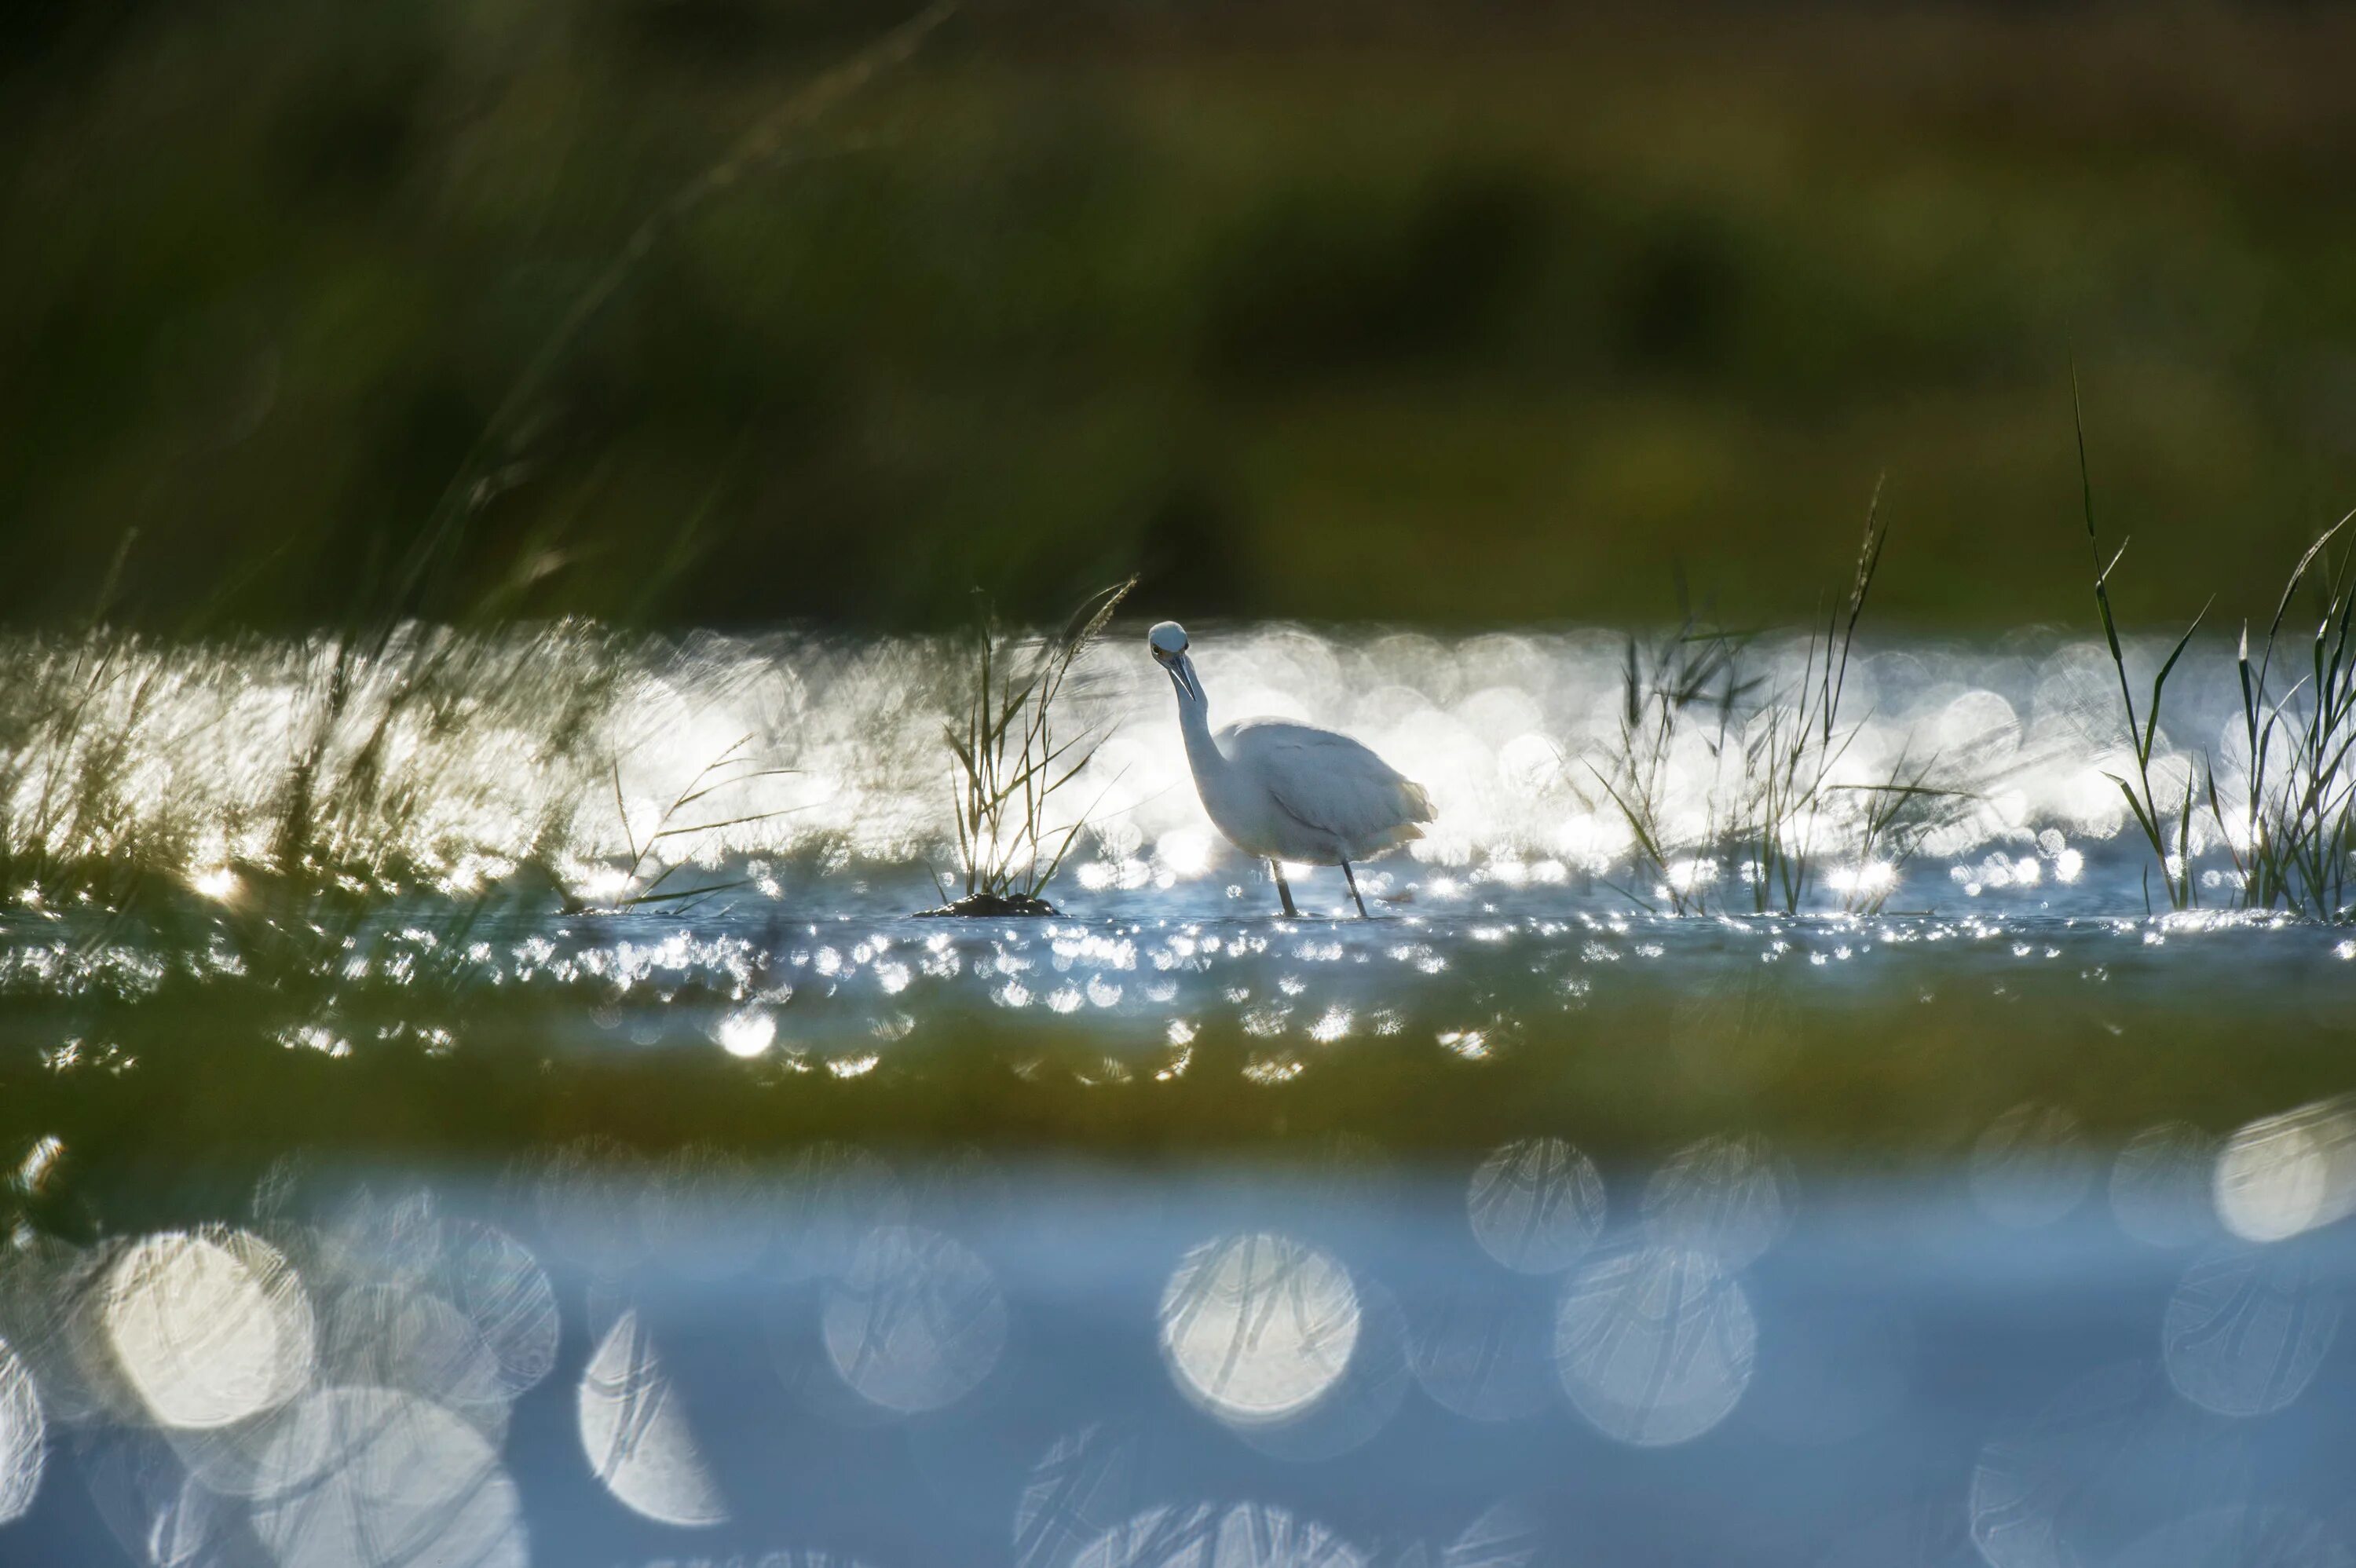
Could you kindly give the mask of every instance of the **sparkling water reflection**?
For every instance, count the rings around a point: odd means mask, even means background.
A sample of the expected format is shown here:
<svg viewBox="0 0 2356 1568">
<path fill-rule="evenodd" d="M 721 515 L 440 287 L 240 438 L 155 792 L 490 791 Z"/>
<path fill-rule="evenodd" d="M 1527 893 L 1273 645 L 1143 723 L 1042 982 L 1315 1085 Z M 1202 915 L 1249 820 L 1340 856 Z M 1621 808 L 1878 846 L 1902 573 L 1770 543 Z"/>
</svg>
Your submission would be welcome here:
<svg viewBox="0 0 2356 1568">
<path fill-rule="evenodd" d="M 453 897 L 551 878 L 581 904 L 728 881 L 750 900 L 791 899 L 816 880 L 913 908 L 932 901 L 948 838 L 939 719 L 959 676 L 943 644 L 916 639 L 846 641 L 795 634 L 640 640 L 569 625 L 487 640 L 415 627 L 339 677 L 325 643 L 111 648 L 76 731 L 119 748 L 104 811 L 60 815 L 29 809 L 76 775 L 75 747 L 16 769 L 6 834 L 42 833 L 45 858 L 164 852 L 190 896 L 231 910 L 266 892 L 288 760 L 316 752 L 340 814 L 319 825 L 328 852 Z M 1379 869 L 1366 891 L 1395 904 L 1535 899 L 1626 907 L 1653 884 L 1631 879 L 1632 827 L 1597 780 L 1617 747 L 1624 645 L 1619 633 L 1531 631 L 1459 639 L 1265 625 L 1203 638 L 1199 660 L 1222 717 L 1306 718 L 1355 733 L 1430 789 L 1440 816 L 1412 856 Z M 1917 644 L 1868 650 L 1847 673 L 1856 732 L 1834 759 L 1808 844 L 1828 902 L 2119 912 L 2142 906 L 2139 859 L 2108 852 L 2130 820 L 2111 775 L 2121 764 L 2114 676 L 2098 644 L 2022 637 L 1992 646 Z M 1085 909 L 1154 903 L 1202 919 L 1239 897 L 1274 903 L 1201 815 L 1159 674 L 1124 635 L 1090 650 L 1075 677 L 1072 700 L 1106 738 L 1049 827 L 1092 805 L 1094 827 L 1063 895 Z M 2200 659 L 2177 670 L 2152 766 L 2164 784 L 2211 759 L 2224 799 L 2236 799 L 2239 709 L 2226 659 Z M 1742 818 L 1745 747 L 1694 744 L 1669 759 L 1655 816 L 1679 833 Z M 1713 908 L 1751 909 L 1758 871 L 1730 848 L 1686 834 L 1674 879 Z M 1895 858 L 1888 838 L 1865 839 L 1868 791 L 1922 768 L 1946 795 Z M 2236 875 L 2212 823 L 2195 830 L 2195 880 L 2220 904 Z M 46 639 L 0 641 L 0 669 L 27 683 L 69 655 Z M 1760 645 L 1762 690 L 1792 685 L 1806 656 L 1798 640 Z M 1344 891 L 1321 875 L 1302 890 L 1318 909 L 1342 908 Z M 400 784 L 353 813 L 373 768 Z M 680 880 L 668 867 L 732 872 Z"/>
</svg>

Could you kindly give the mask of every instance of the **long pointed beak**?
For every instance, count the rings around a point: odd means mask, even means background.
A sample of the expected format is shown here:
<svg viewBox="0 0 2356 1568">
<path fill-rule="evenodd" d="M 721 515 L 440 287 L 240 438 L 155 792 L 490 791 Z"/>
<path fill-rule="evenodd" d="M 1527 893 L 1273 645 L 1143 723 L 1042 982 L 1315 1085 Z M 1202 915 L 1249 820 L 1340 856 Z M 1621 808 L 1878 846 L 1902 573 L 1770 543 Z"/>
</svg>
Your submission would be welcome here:
<svg viewBox="0 0 2356 1568">
<path fill-rule="evenodd" d="M 1202 700 L 1201 689 L 1194 680 L 1191 666 L 1183 653 L 1163 657 L 1157 655 L 1165 669 L 1182 693 L 1198 702 Z"/>
</svg>

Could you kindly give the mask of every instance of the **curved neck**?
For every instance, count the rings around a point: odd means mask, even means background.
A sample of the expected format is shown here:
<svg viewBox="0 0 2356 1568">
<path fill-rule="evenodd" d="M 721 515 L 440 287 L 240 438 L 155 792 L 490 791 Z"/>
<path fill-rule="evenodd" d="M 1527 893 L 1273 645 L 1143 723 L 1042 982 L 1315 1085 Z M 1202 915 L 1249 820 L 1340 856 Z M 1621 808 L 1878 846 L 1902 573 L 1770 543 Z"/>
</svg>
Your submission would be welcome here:
<svg viewBox="0 0 2356 1568">
<path fill-rule="evenodd" d="M 1177 699 L 1182 730 L 1190 763 L 1198 774 L 1207 768 L 1223 768 L 1226 761 L 1212 740 L 1207 720 L 1207 699 L 1190 656 L 1181 654 L 1178 661 L 1184 678 L 1172 681 Z"/>
</svg>

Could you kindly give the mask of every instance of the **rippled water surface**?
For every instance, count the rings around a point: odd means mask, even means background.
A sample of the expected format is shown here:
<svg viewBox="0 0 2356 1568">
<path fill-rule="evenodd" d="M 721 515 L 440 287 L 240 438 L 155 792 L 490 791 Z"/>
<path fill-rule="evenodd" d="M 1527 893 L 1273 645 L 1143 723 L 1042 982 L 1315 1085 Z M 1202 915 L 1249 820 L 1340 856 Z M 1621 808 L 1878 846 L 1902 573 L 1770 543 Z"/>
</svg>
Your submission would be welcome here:
<svg viewBox="0 0 2356 1568">
<path fill-rule="evenodd" d="M 1071 714 L 1104 741 L 1055 810 L 1092 810 L 1042 919 L 920 920 L 955 864 L 942 720 L 962 667 L 950 643 L 702 637 L 654 645 L 569 627 L 483 643 L 418 639 L 341 667 L 326 647 L 12 646 L 18 688 L 83 692 L 70 722 L 16 715 L 0 933 L 0 1148 L 12 1231 L 0 1275 L 0 1561 L 195 1564 L 1008 1563 L 1023 1568 L 1584 1563 L 2297 1564 L 2356 1563 L 2344 1460 L 2356 1447 L 2356 1369 L 2340 1321 L 2356 1261 L 2356 944 L 2345 927 L 2235 908 L 2235 844 L 2212 818 L 2185 841 L 2202 908 L 2174 914 L 2112 774 L 2129 765 L 2104 653 L 2057 638 L 1870 650 L 1852 671 L 1797 912 L 1763 895 L 1739 834 L 1761 706 L 1667 748 L 1653 781 L 1667 854 L 1647 863 L 1606 783 L 1622 742 L 1622 638 L 1551 633 L 1467 638 L 1205 626 L 1194 641 L 1215 720 L 1272 712 L 1346 727 L 1431 791 L 1430 836 L 1360 873 L 1375 918 L 1348 918 L 1337 872 L 1295 869 L 1305 919 L 1279 920 L 1267 870 L 1226 849 L 1196 804 L 1163 679 L 1126 635 L 1089 655 Z M 2153 751 L 2163 791 L 2211 766 L 2232 821 L 2235 694 L 2189 663 Z M 1869 835 L 1861 802 L 1893 775 L 1923 783 L 1901 834 Z M 1800 648 L 1757 650 L 1767 692 L 1802 678 Z"/>
</svg>

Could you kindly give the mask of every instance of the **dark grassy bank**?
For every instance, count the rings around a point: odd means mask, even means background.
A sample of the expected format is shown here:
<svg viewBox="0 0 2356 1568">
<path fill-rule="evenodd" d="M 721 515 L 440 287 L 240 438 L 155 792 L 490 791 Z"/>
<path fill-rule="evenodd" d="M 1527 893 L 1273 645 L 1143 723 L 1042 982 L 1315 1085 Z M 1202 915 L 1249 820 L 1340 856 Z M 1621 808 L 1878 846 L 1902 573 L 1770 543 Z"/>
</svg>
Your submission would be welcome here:
<svg viewBox="0 0 2356 1568">
<path fill-rule="evenodd" d="M 2213 590 L 2251 601 L 2356 485 L 2356 211 L 2342 198 L 2356 129 L 2343 79 L 2356 23 L 2310 8 L 1708 7 L 1570 17 L 1451 8 L 967 6 L 918 52 L 664 229 L 576 335 L 562 325 L 644 222 L 891 19 L 863 7 L 601 0 L 492 9 L 436 0 L 353 12 L 279 1 L 251 6 L 35 8 L 0 37 L 0 615 L 79 612 L 131 528 L 122 606 L 148 617 L 316 625 L 376 592 L 456 482 L 474 505 L 466 548 L 434 583 L 456 606 L 510 583 L 509 609 L 740 623 L 798 615 L 900 624 L 959 618 L 977 582 L 1016 616 L 1044 616 L 1138 564 L 1149 609 L 1455 624 L 1664 613 L 1672 568 L 1779 618 L 1811 605 L 1879 470 L 1907 541 L 1879 592 L 1892 622 L 1969 626 L 2083 614 L 2064 364 L 2078 357 L 2108 516 L 2136 539 L 2140 613 L 2165 620 Z"/>
<path fill-rule="evenodd" d="M 579 1144 L 600 1162 L 710 1147 L 759 1160 L 832 1138 L 913 1155 L 967 1144 L 1014 1157 L 1084 1155 L 1128 1161 L 1458 1159 L 1533 1132 L 1566 1135 L 1607 1162 L 1644 1165 L 1693 1136 L 1760 1132 L 1803 1162 L 1867 1169 L 1961 1161 L 1999 1115 L 2025 1103 L 2059 1108 L 2087 1146 L 2099 1151 L 2160 1120 L 2185 1120 L 2211 1133 L 2349 1089 L 2350 1016 L 2333 987 L 2190 976 L 2155 969 L 2091 985 L 2073 965 L 2022 970 L 2000 984 L 1947 964 L 1907 959 L 1868 986 L 1826 987 L 1817 971 L 1779 976 L 1749 958 L 1602 988 L 1577 1011 L 1537 1007 L 1493 1029 L 1472 1059 L 1442 1041 L 1432 1009 L 1407 1000 L 1399 1032 L 1322 1045 L 1210 1023 L 1183 1048 L 1110 1040 L 1099 1027 L 971 1010 L 937 1014 L 849 1077 L 827 1063 L 867 1053 L 854 1043 L 813 1048 L 787 1008 L 776 1051 L 749 1062 L 725 1056 L 702 1031 L 727 999 L 690 990 L 625 1006 L 539 987 L 464 997 L 392 988 L 309 1006 L 294 983 L 173 983 L 135 1004 L 10 1004 L 0 1074 L 0 1145 L 12 1163 L 40 1137 L 60 1138 L 65 1155 L 24 1199 L 50 1223 L 69 1225 L 91 1193 L 237 1182 L 294 1150 L 355 1164 L 492 1169 L 533 1151 Z"/>
</svg>

